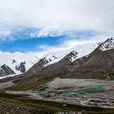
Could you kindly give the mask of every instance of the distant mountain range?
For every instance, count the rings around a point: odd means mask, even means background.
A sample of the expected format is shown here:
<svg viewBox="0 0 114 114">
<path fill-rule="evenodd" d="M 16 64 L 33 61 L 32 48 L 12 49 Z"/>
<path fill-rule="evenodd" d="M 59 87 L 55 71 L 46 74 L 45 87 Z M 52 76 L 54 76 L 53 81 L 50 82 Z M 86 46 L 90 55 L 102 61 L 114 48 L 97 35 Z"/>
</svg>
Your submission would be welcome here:
<svg viewBox="0 0 114 114">
<path fill-rule="evenodd" d="M 35 61 L 39 61 L 34 64 L 31 64 L 30 66 L 30 60 L 29 62 L 24 59 L 26 61 L 20 61 L 20 62 L 14 59 L 10 59 L 10 64 L 3 64 L 0 69 L 0 76 L 13 75 L 22 74 L 19 76 L 23 76 L 25 80 L 26 77 L 37 77 L 38 79 L 50 77 L 59 77 L 82 78 L 92 78 L 109 79 L 113 79 L 114 77 L 113 78 L 114 69 L 113 71 L 114 65 L 114 39 L 112 38 L 111 38 L 101 43 L 94 42 L 90 43 L 86 43 L 78 45 L 69 50 L 63 51 L 65 52 L 52 53 L 38 60 Z"/>
<path fill-rule="evenodd" d="M 79 79 L 77 78 L 84 79 L 104 79 L 113 80 L 114 78 L 114 39 L 112 38 L 111 38 L 101 43 L 96 43 L 98 42 L 91 43 L 81 44 L 75 47 L 70 50 L 67 50 L 63 52 L 52 54 L 50 54 L 42 58 L 27 71 L 23 73 L 17 77 L 13 79 L 15 84 L 11 87 L 14 89 L 19 90 L 24 90 L 35 89 L 41 87 L 42 83 L 44 86 L 44 83 L 49 81 L 55 78 L 74 78 Z"/>
<path fill-rule="evenodd" d="M 89 54 L 98 46 L 97 42 L 92 43 L 94 42 L 91 43 L 86 43 L 78 45 L 77 45 L 71 49 L 69 50 L 62 51 L 54 53 L 51 53 L 47 55 L 42 58 L 35 64 L 26 72 L 25 71 L 24 75 L 32 75 L 36 74 L 41 71 L 49 68 L 50 70 L 49 72 L 53 71 L 51 69 L 51 67 L 52 67 L 56 69 L 58 69 L 55 67 L 63 66 L 63 68 L 66 63 L 66 65 L 72 63 L 76 60 L 84 56 L 88 56 L 88 54 Z"/>
</svg>

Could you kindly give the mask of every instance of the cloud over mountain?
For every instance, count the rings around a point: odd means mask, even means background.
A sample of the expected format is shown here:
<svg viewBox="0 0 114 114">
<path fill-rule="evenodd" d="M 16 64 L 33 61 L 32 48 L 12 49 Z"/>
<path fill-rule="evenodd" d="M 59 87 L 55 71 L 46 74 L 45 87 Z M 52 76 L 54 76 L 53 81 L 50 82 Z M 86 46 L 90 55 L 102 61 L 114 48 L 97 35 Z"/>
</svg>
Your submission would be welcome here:
<svg viewBox="0 0 114 114">
<path fill-rule="evenodd" d="M 108 1 L 110 0 L 10 0 L 10 3 L 9 0 L 0 0 L 0 23 L 10 26 L 9 28 L 20 26 L 22 27 L 37 28 L 43 30 L 44 30 L 43 34 L 47 34 L 48 30 L 50 33 L 54 29 L 60 32 L 67 31 L 92 31 L 112 33 L 114 30 L 114 1 L 112 0 Z M 5 32 L 3 32 L 7 34 L 9 33 Z M 41 33 L 38 35 L 42 35 Z"/>
</svg>

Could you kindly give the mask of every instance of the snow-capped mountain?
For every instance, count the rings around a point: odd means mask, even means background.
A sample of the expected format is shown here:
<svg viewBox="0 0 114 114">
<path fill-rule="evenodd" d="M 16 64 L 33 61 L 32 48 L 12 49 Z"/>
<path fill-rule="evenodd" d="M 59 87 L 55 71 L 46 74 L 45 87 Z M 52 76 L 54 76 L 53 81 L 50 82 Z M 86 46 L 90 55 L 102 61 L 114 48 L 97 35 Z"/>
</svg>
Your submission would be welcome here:
<svg viewBox="0 0 114 114">
<path fill-rule="evenodd" d="M 89 43 L 84 43 L 77 45 L 70 49 L 66 49 L 66 50 L 53 53 L 51 53 L 47 55 L 38 61 L 41 62 L 42 62 L 42 67 L 46 67 L 47 66 L 58 62 L 63 59 L 64 59 L 68 60 L 72 62 L 79 58 L 80 58 L 89 54 L 98 47 L 98 43 L 96 42 L 87 42 Z"/>
<path fill-rule="evenodd" d="M 79 58 L 83 56 L 85 56 L 92 52 L 98 45 L 97 42 L 88 42 L 90 43 L 85 43 L 77 45 L 71 49 L 67 49 L 63 51 L 53 52 L 51 54 L 51 52 L 46 55 L 40 59 L 39 58 L 41 57 L 30 55 L 25 54 L 21 54 L 18 52 L 13 54 L 0 52 L 0 66 L 5 65 L 6 65 L 10 68 L 11 68 L 13 72 L 14 72 L 16 76 L 17 75 L 21 74 L 27 71 L 33 66 L 34 71 L 44 67 L 46 67 L 50 65 L 58 62 L 64 59 L 68 61 L 72 62 Z M 11 75 L 10 73 L 9 75 Z"/>
<path fill-rule="evenodd" d="M 114 38 L 110 38 L 105 41 L 99 44 L 97 41 L 93 42 L 84 43 L 77 45 L 72 48 L 68 50 L 63 50 L 65 51 L 58 52 L 48 55 L 41 59 L 39 61 L 37 64 L 42 61 L 43 64 L 42 67 L 45 67 L 52 64 L 63 61 L 63 60 L 70 61 L 71 63 L 78 59 L 83 57 L 86 56 L 88 57 L 89 55 L 90 54 L 96 50 L 97 49 L 101 50 L 102 51 L 111 50 L 109 49 L 114 49 Z"/>
<path fill-rule="evenodd" d="M 114 49 L 114 38 L 110 38 L 108 39 L 104 42 L 100 44 L 98 48 L 103 51 L 110 50 L 110 49 Z"/>
<path fill-rule="evenodd" d="M 0 75 L 3 76 L 10 75 L 14 75 L 15 73 L 11 68 L 4 64 L 4 66 L 3 64 L 0 68 Z"/>
<path fill-rule="evenodd" d="M 70 49 L 67 49 L 63 51 L 61 51 L 50 53 L 42 58 L 34 65 L 26 72 L 26 75 L 32 75 L 38 72 L 43 69 L 48 68 L 46 67 L 50 67 L 54 65 L 57 67 L 61 66 L 65 66 L 65 64 L 69 64 L 74 62 L 75 60 L 84 56 L 88 56 L 88 54 L 89 54 L 98 47 L 98 46 L 97 42 L 87 42 L 89 43 L 84 43 L 77 45 L 74 47 Z"/>
<path fill-rule="evenodd" d="M 68 51 L 70 52 L 64 57 L 67 59 L 72 62 L 75 61 L 75 60 L 80 58 L 84 56 L 88 56 L 88 54 L 89 54 L 93 51 L 98 47 L 98 43 L 96 42 L 88 42 L 90 43 L 85 43 L 78 45 L 77 45 Z"/>
<path fill-rule="evenodd" d="M 30 85 L 29 89 L 33 88 L 32 89 L 39 87 L 39 85 L 37 85 L 38 81 L 43 80 L 49 80 L 55 78 L 71 78 L 92 79 L 107 79 L 114 80 L 114 51 L 113 44 L 112 46 L 113 41 L 112 39 L 108 39 L 99 45 L 97 42 L 84 43 L 84 44 L 77 45 L 71 49 L 64 51 L 56 53 L 51 54 L 42 58 L 25 73 L 18 78 L 15 78 L 14 82 L 17 84 L 15 85 L 21 88 L 24 86 L 26 86 Z M 102 46 L 103 47 L 105 46 L 105 50 L 102 50 Z M 30 83 L 34 84 L 34 88 L 33 87 Z M 106 45 L 108 45 L 108 49 L 106 46 Z"/>
<path fill-rule="evenodd" d="M 4 74 L 0 74 L 0 76 L 4 76 L 11 75 L 9 76 L 16 74 L 14 75 L 18 75 L 21 74 L 25 72 L 30 68 L 37 62 L 39 58 L 35 56 L 28 54 L 30 55 L 23 54 L 18 52 L 14 53 L 10 54 L 12 53 L 3 52 L 0 52 L 0 68 L 3 73 L 4 71 Z M 11 69 L 12 72 L 11 73 L 7 73 L 8 71 L 8 69 L 7 68 Z M 7 66 L 8 67 L 3 67 L 3 66 Z"/>
<path fill-rule="evenodd" d="M 108 78 L 112 79 L 112 77 L 114 66 L 114 47 L 113 43 L 114 41 L 112 38 L 108 39 L 99 45 L 97 42 L 84 43 L 84 44 L 77 45 L 71 49 L 68 50 L 63 53 L 56 53 L 55 57 L 59 59 L 56 59 L 57 61 L 48 58 L 48 60 L 50 61 L 46 62 L 46 67 L 44 64 L 39 68 L 38 66 L 40 65 L 39 62 L 30 69 L 27 75 L 30 74 L 30 76 L 36 76 L 43 79 L 43 78 L 52 77 L 69 77 L 86 78 Z M 46 56 L 45 58 L 41 59 L 40 62 L 43 60 L 47 60 Z M 61 54 L 60 59 L 58 55 L 59 55 Z M 104 49 L 106 50 L 102 50 L 102 48 Z M 53 64 L 48 64 L 51 63 Z"/>
<path fill-rule="evenodd" d="M 98 43 L 96 42 L 84 42 L 86 43 L 81 43 L 75 46 L 70 49 L 68 49 L 61 51 L 49 52 L 48 54 L 44 54 L 44 57 L 40 58 L 39 56 L 35 56 L 30 54 L 29 55 L 25 54 L 21 54 L 18 52 L 13 54 L 0 52 L 0 66 L 5 65 L 6 65 L 16 74 L 14 75 L 18 75 L 28 71 L 29 72 L 34 73 L 35 73 L 41 69 L 51 65 L 59 62 L 60 63 L 71 63 L 80 58 L 84 56 L 87 56 L 98 47 Z M 31 71 L 32 68 L 32 72 Z M 10 73 L 9 75 L 11 75 Z"/>
</svg>

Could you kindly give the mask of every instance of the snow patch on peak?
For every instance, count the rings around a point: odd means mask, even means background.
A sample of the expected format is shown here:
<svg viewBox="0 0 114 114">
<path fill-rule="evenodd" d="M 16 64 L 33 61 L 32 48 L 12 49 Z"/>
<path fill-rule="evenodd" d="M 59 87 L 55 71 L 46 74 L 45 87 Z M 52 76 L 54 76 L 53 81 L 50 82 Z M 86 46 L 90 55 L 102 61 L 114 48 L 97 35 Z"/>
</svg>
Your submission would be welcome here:
<svg viewBox="0 0 114 114">
<path fill-rule="evenodd" d="M 65 58 L 65 60 L 68 60 L 72 62 L 77 58 L 77 54 L 79 54 L 74 50 L 70 52 Z"/>
<path fill-rule="evenodd" d="M 48 55 L 43 58 L 43 62 L 45 62 L 44 66 L 42 67 L 45 67 L 58 62 L 63 58 L 65 57 L 65 55 L 69 53 L 68 49 L 67 51 L 65 50 L 64 52 L 62 51 L 51 54 Z"/>
<path fill-rule="evenodd" d="M 74 51 L 72 51 L 72 58 L 70 59 L 72 62 L 76 60 L 77 59 L 78 59 L 84 56 L 87 56 L 98 47 L 98 46 L 97 42 L 92 42 L 88 43 L 82 44 L 76 46 L 72 49 L 74 49 Z"/>
<path fill-rule="evenodd" d="M 72 63 L 77 57 L 78 54 L 75 50 L 70 53 L 70 59 Z"/>
<path fill-rule="evenodd" d="M 110 50 L 110 49 L 114 49 L 114 38 L 110 38 L 108 39 L 99 45 L 99 49 L 103 51 Z"/>
<path fill-rule="evenodd" d="M 45 57 L 46 64 L 43 66 L 47 66 L 54 63 L 58 61 L 58 57 L 57 57 L 54 55 L 49 55 Z"/>
</svg>

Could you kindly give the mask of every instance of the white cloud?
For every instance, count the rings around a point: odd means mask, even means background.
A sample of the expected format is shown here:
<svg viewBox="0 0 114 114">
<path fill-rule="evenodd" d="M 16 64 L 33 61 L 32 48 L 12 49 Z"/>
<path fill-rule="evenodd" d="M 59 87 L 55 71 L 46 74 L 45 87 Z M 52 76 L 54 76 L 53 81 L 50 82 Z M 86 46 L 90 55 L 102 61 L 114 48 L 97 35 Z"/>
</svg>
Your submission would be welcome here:
<svg viewBox="0 0 114 114">
<path fill-rule="evenodd" d="M 8 25 L 17 27 L 16 26 L 28 27 L 42 29 L 44 31 L 37 35 L 41 36 L 42 35 L 47 35 L 52 31 L 57 30 L 59 33 L 65 31 L 80 31 L 78 30 L 86 31 L 88 30 L 100 32 L 106 32 L 107 34 L 112 33 L 113 33 L 114 29 L 114 0 L 9 0 L 0 0 L 0 23 L 8 24 Z"/>
<path fill-rule="evenodd" d="M 85 38 L 79 39 L 77 40 L 76 38 L 72 39 L 68 39 L 61 43 L 61 44 L 53 46 L 43 45 L 38 46 L 38 49 L 42 49 L 41 53 L 44 55 L 50 54 L 53 53 L 57 53 L 64 52 L 65 51 L 75 49 L 73 48 L 79 45 L 84 45 L 92 43 L 94 43 L 98 42 L 96 43 L 103 42 L 108 38 L 108 34 L 107 36 L 105 35 L 97 35 L 95 36 L 94 36 L 89 39 L 83 39 Z"/>
<path fill-rule="evenodd" d="M 59 36 L 63 34 L 61 29 L 60 28 L 55 26 L 56 27 L 53 26 L 49 26 L 51 27 L 45 27 L 45 28 L 35 32 L 31 32 L 30 35 L 32 37 L 40 37 L 51 36 L 51 37 L 55 36 Z"/>
<path fill-rule="evenodd" d="M 40 52 L 18 53 L 16 52 L 14 53 L 0 52 L 0 54 L 5 54 L 9 56 L 12 56 L 10 55 L 26 58 L 29 60 L 33 59 L 33 56 L 40 58 L 44 56 L 45 55 L 52 53 L 58 53 L 61 51 L 65 51 L 73 48 L 74 46 L 87 43 L 101 41 L 105 40 L 108 37 L 112 37 L 114 34 L 114 0 L 0 0 L 0 38 L 7 38 L 14 32 L 18 32 L 25 31 L 27 27 L 28 28 L 31 28 L 38 29 L 38 33 L 37 31 L 33 32 L 28 32 L 27 35 L 30 34 L 31 37 L 38 36 L 36 37 L 46 36 L 50 36 L 66 34 L 70 34 L 74 39 L 67 38 L 67 41 L 65 41 L 60 44 L 55 46 L 41 45 L 37 48 L 44 50 Z M 77 31 L 91 31 L 97 33 L 97 32 L 102 34 L 99 35 L 95 35 L 94 37 L 84 37 L 77 41 L 74 33 Z M 17 31 L 14 29 L 18 29 Z"/>
<path fill-rule="evenodd" d="M 5 36 L 6 37 L 10 35 L 11 35 L 11 31 L 9 30 L 0 30 L 0 36 Z"/>
</svg>

